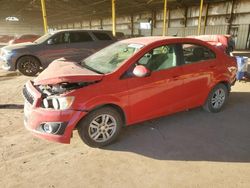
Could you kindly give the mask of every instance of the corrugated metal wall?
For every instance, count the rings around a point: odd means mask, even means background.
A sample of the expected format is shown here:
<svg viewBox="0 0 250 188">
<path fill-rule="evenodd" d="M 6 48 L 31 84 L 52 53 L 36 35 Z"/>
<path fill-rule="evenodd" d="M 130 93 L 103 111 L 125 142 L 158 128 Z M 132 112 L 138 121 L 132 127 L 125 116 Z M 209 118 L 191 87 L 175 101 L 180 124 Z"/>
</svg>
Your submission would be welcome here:
<svg viewBox="0 0 250 188">
<path fill-rule="evenodd" d="M 38 34 L 44 34 L 42 23 L 41 25 L 37 24 L 30 25 L 28 24 L 22 24 L 18 22 L 10 23 L 12 22 L 0 22 L 0 35 L 6 35 L 4 34 L 12 35 L 29 34 L 33 34 L 31 33 Z"/>
<path fill-rule="evenodd" d="M 197 26 L 191 26 L 189 27 L 185 27 L 187 28 L 181 27 L 176 27 L 168 28 L 167 30 L 167 34 L 171 36 L 174 35 L 176 35 L 182 37 L 193 35 L 197 35 Z M 228 26 L 224 25 L 224 26 L 217 25 L 215 26 L 206 26 L 205 29 L 205 33 L 204 32 L 204 27 L 201 27 L 201 34 L 222 34 L 226 34 L 227 32 Z M 162 29 L 154 29 L 153 35 L 161 35 L 162 31 Z M 244 32 L 243 34 L 245 34 Z"/>
<path fill-rule="evenodd" d="M 232 5 L 232 1 L 226 1 L 228 2 L 213 3 L 209 3 L 208 13 L 206 17 L 206 5 L 205 3 L 204 8 L 202 14 L 201 30 L 201 34 L 227 34 L 229 30 L 229 22 L 231 14 Z M 199 11 L 199 6 L 188 6 L 187 9 L 187 14 L 185 14 L 185 7 L 179 7 L 175 9 L 168 10 L 167 24 L 168 26 L 167 31 L 167 35 L 187 36 L 192 35 L 197 35 L 197 30 Z M 150 30 L 143 30 L 139 29 L 139 23 L 146 20 L 152 20 L 153 16 L 152 12 L 134 13 L 133 16 L 133 27 L 131 21 L 131 15 L 117 17 L 117 31 L 121 31 L 130 36 L 131 34 L 149 36 L 152 32 L 154 36 L 155 35 L 162 35 L 163 19 L 163 10 L 158 10 L 160 11 L 155 12 L 155 16 L 153 32 L 149 29 Z M 234 35 L 237 41 L 236 46 L 237 49 L 245 49 L 247 41 L 248 31 L 248 26 L 250 23 L 250 0 L 237 0 L 234 5 L 233 12 L 232 22 L 233 32 L 230 28 L 230 33 Z M 79 24 L 65 24 L 62 25 L 58 28 L 79 28 L 80 26 L 85 29 L 90 28 L 90 20 L 84 20 Z M 111 16 L 107 18 L 102 18 L 102 28 L 110 30 L 112 29 L 112 23 Z M 95 20 L 91 20 L 91 28 L 100 28 L 100 19 Z M 204 31 L 205 22 L 207 23 Z M 205 21 L 205 16 L 207 19 L 207 21 Z M 134 31 L 131 31 L 132 27 Z"/>
<path fill-rule="evenodd" d="M 191 26 L 193 27 L 188 27 L 184 29 L 184 33 L 183 36 L 197 35 L 197 27 Z M 201 29 L 203 29 L 202 27 Z"/>
<path fill-rule="evenodd" d="M 226 25 L 216 25 L 214 26 L 206 26 L 205 34 L 226 34 L 227 32 L 228 26 Z"/>
<path fill-rule="evenodd" d="M 238 29 L 238 33 L 236 39 L 236 49 L 245 49 L 246 47 L 247 42 L 247 38 L 249 30 L 249 25 L 247 24 L 243 25 L 240 25 Z"/>
</svg>

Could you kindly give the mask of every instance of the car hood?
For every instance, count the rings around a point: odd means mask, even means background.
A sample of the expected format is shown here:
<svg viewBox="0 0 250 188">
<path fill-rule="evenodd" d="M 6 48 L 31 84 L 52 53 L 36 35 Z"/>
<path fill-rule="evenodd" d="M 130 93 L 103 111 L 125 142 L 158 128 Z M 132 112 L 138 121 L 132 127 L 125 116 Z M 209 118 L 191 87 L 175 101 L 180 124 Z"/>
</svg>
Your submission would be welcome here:
<svg viewBox="0 0 250 188">
<path fill-rule="evenodd" d="M 21 43 L 8 45 L 4 47 L 4 49 L 9 51 L 19 49 L 27 48 L 28 47 L 32 47 L 36 45 L 36 43 L 28 42 L 24 42 L 26 43 Z"/>
<path fill-rule="evenodd" d="M 78 63 L 74 62 L 59 60 L 55 60 L 49 65 L 47 69 L 46 69 L 34 80 L 34 84 L 37 85 L 51 85 L 65 82 L 70 83 L 85 82 L 89 82 L 98 81 L 102 79 L 104 75 L 96 73 L 90 70 L 84 68 L 79 65 Z"/>
</svg>

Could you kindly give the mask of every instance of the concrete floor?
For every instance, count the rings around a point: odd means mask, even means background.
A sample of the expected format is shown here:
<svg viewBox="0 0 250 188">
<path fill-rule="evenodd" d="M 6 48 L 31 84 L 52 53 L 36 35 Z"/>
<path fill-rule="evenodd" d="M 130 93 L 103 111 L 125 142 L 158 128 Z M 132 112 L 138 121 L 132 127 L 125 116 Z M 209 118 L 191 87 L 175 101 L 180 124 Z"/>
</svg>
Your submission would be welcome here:
<svg viewBox="0 0 250 188">
<path fill-rule="evenodd" d="M 75 131 L 71 145 L 57 144 L 33 137 L 23 126 L 23 117 L 21 89 L 23 85 L 29 78 L 16 73 L 7 73 L 1 70 L 0 75 L 1 90 L 0 99 L 0 187 L 60 187 L 115 187 L 139 187 L 150 187 L 154 188 L 161 187 L 233 187 L 250 187 L 250 82 L 237 82 L 233 88 L 228 103 L 222 112 L 215 114 L 208 113 L 199 108 L 154 120 L 130 127 L 124 129 L 118 141 L 114 144 L 102 149 L 96 149 L 90 148 L 83 144 Z"/>
</svg>

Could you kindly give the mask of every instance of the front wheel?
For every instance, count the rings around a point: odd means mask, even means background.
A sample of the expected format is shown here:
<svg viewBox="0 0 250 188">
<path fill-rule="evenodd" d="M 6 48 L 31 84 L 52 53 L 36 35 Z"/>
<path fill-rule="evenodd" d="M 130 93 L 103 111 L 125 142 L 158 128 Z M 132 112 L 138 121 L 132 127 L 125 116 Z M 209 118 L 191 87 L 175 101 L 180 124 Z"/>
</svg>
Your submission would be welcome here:
<svg viewBox="0 0 250 188">
<path fill-rule="evenodd" d="M 111 143 L 117 138 L 121 130 L 121 129 L 123 122 L 120 114 L 114 108 L 108 107 L 105 107 L 98 109 L 91 112 L 79 122 L 78 127 L 77 125 L 78 132 L 83 142 L 87 144 L 88 146 L 93 147 L 102 147 Z"/>
<path fill-rule="evenodd" d="M 218 84 L 210 92 L 205 104 L 203 106 L 204 109 L 209 112 L 215 113 L 220 112 L 226 102 L 228 98 L 228 91 L 227 87 L 223 84 Z"/>
<path fill-rule="evenodd" d="M 35 57 L 31 56 L 24 56 L 20 58 L 17 62 L 17 69 L 23 74 L 27 76 L 34 76 L 39 72 L 40 68 L 40 64 L 39 62 Z"/>
</svg>

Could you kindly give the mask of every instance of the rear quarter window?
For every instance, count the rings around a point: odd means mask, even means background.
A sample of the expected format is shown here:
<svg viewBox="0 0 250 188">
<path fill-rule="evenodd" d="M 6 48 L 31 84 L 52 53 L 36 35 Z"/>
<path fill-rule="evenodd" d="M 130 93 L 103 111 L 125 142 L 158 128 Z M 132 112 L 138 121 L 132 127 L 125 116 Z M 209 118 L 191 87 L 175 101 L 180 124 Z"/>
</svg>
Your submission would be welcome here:
<svg viewBox="0 0 250 188">
<path fill-rule="evenodd" d="M 107 33 L 99 32 L 93 32 L 93 35 L 99 40 L 112 40 L 112 39 Z"/>
<path fill-rule="evenodd" d="M 191 44 L 185 43 L 187 44 L 183 44 L 182 47 L 184 58 L 185 64 L 193 63 L 198 62 L 204 61 L 217 58 L 216 57 L 216 54 L 210 49 L 204 46 L 199 45 L 195 44 Z"/>
<path fill-rule="evenodd" d="M 88 32 L 71 32 L 70 35 L 70 43 L 74 43 L 85 42 L 93 41 L 92 37 L 90 36 Z"/>
</svg>

